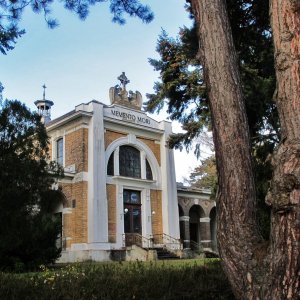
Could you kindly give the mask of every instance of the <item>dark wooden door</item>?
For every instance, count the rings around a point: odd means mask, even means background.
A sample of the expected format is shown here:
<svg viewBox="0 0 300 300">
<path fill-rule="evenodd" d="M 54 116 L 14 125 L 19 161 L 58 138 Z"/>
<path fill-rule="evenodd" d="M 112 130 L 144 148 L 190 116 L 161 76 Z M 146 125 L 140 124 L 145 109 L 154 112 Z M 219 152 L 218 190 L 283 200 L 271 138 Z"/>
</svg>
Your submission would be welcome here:
<svg viewBox="0 0 300 300">
<path fill-rule="evenodd" d="M 139 205 L 124 204 L 124 229 L 125 233 L 137 233 L 141 234 L 142 232 L 141 219 L 141 206 Z"/>
</svg>

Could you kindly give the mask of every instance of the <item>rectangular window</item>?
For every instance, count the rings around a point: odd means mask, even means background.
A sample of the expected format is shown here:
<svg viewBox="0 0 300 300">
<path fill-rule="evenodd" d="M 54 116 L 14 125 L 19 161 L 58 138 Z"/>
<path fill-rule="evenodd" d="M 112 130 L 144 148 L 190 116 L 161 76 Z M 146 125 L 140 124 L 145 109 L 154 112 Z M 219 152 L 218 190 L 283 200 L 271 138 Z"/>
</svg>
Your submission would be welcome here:
<svg viewBox="0 0 300 300">
<path fill-rule="evenodd" d="M 56 145 L 56 160 L 58 164 L 63 165 L 63 138 L 61 138 L 57 140 Z"/>
</svg>

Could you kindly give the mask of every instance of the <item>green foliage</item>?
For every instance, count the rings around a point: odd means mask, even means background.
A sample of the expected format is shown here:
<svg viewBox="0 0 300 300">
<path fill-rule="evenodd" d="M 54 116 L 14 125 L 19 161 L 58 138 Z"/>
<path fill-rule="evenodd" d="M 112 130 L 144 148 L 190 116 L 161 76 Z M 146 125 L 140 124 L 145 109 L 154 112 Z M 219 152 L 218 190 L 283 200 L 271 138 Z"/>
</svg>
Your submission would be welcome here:
<svg viewBox="0 0 300 300">
<path fill-rule="evenodd" d="M 277 111 L 273 97 L 275 86 L 274 54 L 271 30 L 269 20 L 269 0 L 227 0 L 228 11 L 236 50 L 240 59 L 240 65 L 243 84 L 243 90 L 245 101 L 250 132 L 253 144 L 259 143 L 263 140 L 270 140 L 274 143 L 278 143 L 279 127 L 279 121 Z"/>
<path fill-rule="evenodd" d="M 13 49 L 17 39 L 26 32 L 23 28 L 21 31 L 18 27 L 20 20 L 25 9 L 30 8 L 35 13 L 42 13 L 49 28 L 54 28 L 58 25 L 58 21 L 52 17 L 51 8 L 54 0 L 13 0 L 15 1 L 8 0 L 2 0 L 0 3 L 0 50 L 4 55 L 8 51 Z M 154 16 L 149 7 L 141 4 L 138 0 L 125 1 L 123 0 L 109 0 L 110 4 L 110 11 L 113 16 L 112 21 L 123 25 L 125 21 L 124 13 L 132 17 L 137 17 L 146 23 L 151 22 Z M 107 0 L 65 0 L 61 1 L 66 9 L 77 14 L 81 20 L 85 20 L 89 13 L 90 7 L 98 3 L 105 2 Z"/>
<path fill-rule="evenodd" d="M 1 184 L 0 195 L 0 269 L 14 269 L 31 268 L 42 263 L 48 263 L 54 261 L 61 251 L 55 245 L 57 237 L 60 231 L 59 224 L 53 217 L 53 212 L 62 200 L 61 193 L 57 190 L 52 190 L 52 184 L 56 182 L 56 178 L 62 174 L 62 170 L 54 163 L 48 163 L 48 137 L 44 126 L 40 121 L 40 117 L 36 114 L 29 111 L 26 106 L 17 101 L 5 101 L 0 103 L 0 180 Z"/>
<path fill-rule="evenodd" d="M 167 110 L 171 120 L 177 120 L 182 123 L 182 127 L 186 130 L 186 134 L 175 134 L 169 142 L 171 147 L 180 148 L 182 144 L 188 147 L 191 141 L 197 137 L 202 129 L 209 126 L 211 122 L 203 77 L 202 68 L 199 61 L 196 56 L 198 48 L 196 31 L 195 27 L 189 29 L 185 27 L 181 30 L 177 39 L 170 38 L 164 30 L 159 37 L 156 49 L 162 59 L 159 60 L 149 59 L 149 61 L 156 71 L 160 71 L 162 82 L 156 82 L 154 86 L 155 94 L 147 94 L 148 101 L 145 104 L 146 110 L 152 113 L 156 111 L 159 112 L 167 101 Z"/>
<path fill-rule="evenodd" d="M 120 263 L 81 265 L 69 266 L 60 270 L 52 271 L 46 270 L 41 273 L 22 274 L 20 275 L 0 273 L 0 298 L 3 299 L 79 299 L 204 299 L 234 299 L 227 280 L 221 269 L 219 261 L 209 261 L 203 265 L 183 263 L 169 264 L 143 263 L 139 262 L 131 263 Z"/>
<path fill-rule="evenodd" d="M 6 52 L 13 49 L 17 39 L 22 36 L 25 32 L 25 30 L 19 30 L 17 26 L 12 24 L 4 28 L 4 27 L 0 25 L 0 50 L 2 54 L 6 54 Z"/>
<path fill-rule="evenodd" d="M 231 22 L 232 30 L 236 49 L 240 58 L 240 65 L 243 84 L 243 91 L 246 104 L 246 109 L 251 139 L 258 204 L 258 220 L 262 234 L 265 239 L 269 239 L 270 225 L 270 209 L 265 203 L 265 198 L 268 188 L 268 183 L 272 174 L 271 166 L 267 158 L 272 153 L 280 138 L 280 128 L 279 119 L 276 106 L 273 100 L 273 95 L 276 81 L 275 77 L 273 44 L 269 19 L 269 0 L 241 0 L 237 1 L 233 0 L 227 0 L 228 9 Z"/>
<path fill-rule="evenodd" d="M 185 28 L 180 29 L 179 35 L 176 39 L 169 37 L 165 31 L 159 36 L 156 49 L 160 56 L 160 60 L 149 59 L 150 64 L 160 73 L 161 82 L 156 82 L 154 86 L 154 94 L 147 94 L 148 101 L 145 105 L 146 110 L 150 112 L 160 111 L 165 104 L 172 120 L 179 120 L 182 124 L 187 133 L 174 136 L 169 142 L 172 147 L 179 148 L 181 143 L 187 147 L 204 128 L 211 127 L 211 121 L 203 71 L 200 59 L 198 55 L 198 47 L 199 43 L 196 30 L 196 23 L 190 28 Z M 235 43 L 239 58 L 248 119 L 253 145 L 266 140 L 278 142 L 279 127 L 277 111 L 272 98 L 275 87 L 275 79 L 272 40 L 270 29 L 268 13 L 268 0 L 260 1 L 241 1 L 227 0 L 228 9 Z"/>
<path fill-rule="evenodd" d="M 212 193 L 212 197 L 215 197 L 217 186 L 217 178 L 216 161 L 215 156 L 211 156 L 207 158 L 199 161 L 201 164 L 194 169 L 190 175 L 188 182 L 192 187 L 201 188 L 211 189 Z"/>
</svg>

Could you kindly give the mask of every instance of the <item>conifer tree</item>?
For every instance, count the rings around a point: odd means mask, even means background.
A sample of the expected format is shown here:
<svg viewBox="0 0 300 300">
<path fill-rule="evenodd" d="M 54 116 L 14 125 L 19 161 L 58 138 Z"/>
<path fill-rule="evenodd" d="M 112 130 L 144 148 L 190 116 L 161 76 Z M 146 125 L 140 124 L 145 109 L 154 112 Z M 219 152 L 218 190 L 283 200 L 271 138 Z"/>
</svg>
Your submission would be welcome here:
<svg viewBox="0 0 300 300">
<path fill-rule="evenodd" d="M 62 193 L 52 187 L 57 181 L 58 176 L 62 176 L 62 169 L 53 162 L 49 162 L 48 147 L 48 138 L 45 127 L 40 121 L 40 116 L 29 111 L 27 107 L 18 101 L 6 101 L 0 103 L 0 181 L 1 185 L 0 194 L 0 269 L 28 269 L 52 262 L 59 257 L 61 249 L 57 247 L 56 242 L 61 230 L 60 220 L 53 215 L 58 206 L 63 200 Z"/>
</svg>

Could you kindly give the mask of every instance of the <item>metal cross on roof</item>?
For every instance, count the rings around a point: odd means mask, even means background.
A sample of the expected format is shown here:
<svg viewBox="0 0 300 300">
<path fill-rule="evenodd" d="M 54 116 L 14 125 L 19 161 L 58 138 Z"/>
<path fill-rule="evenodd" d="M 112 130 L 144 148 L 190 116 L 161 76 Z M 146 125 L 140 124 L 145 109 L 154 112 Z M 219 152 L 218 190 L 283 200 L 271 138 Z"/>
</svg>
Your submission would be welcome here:
<svg viewBox="0 0 300 300">
<path fill-rule="evenodd" d="M 45 100 L 45 92 L 46 88 L 47 88 L 45 84 L 42 86 L 44 90 L 43 93 L 43 100 Z"/>
<path fill-rule="evenodd" d="M 116 79 L 120 80 L 121 83 L 123 87 L 123 90 L 126 90 L 126 85 L 131 81 L 126 77 L 125 72 L 121 72 L 123 73 Z"/>
</svg>

